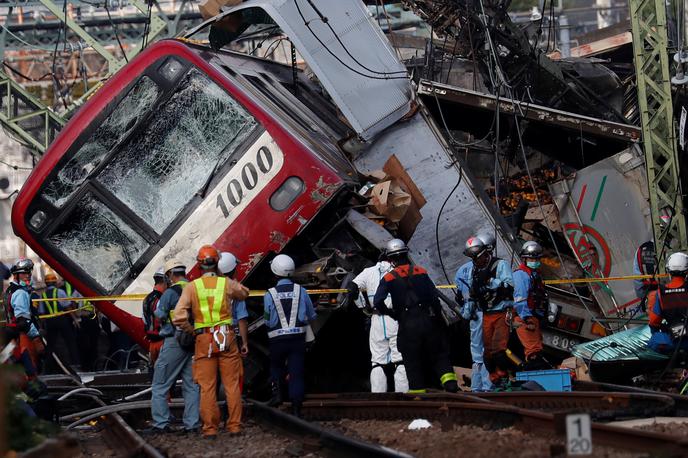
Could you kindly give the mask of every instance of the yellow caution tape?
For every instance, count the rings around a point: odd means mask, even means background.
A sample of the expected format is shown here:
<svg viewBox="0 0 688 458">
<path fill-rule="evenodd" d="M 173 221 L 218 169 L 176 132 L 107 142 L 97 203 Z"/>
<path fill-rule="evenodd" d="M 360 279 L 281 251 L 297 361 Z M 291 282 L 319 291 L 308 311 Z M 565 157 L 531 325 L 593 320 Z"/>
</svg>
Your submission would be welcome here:
<svg viewBox="0 0 688 458">
<path fill-rule="evenodd" d="M 571 279 L 557 279 L 543 280 L 543 283 L 547 285 L 572 284 L 593 283 L 615 281 L 636 280 L 640 280 L 658 278 L 667 278 L 671 276 L 668 274 L 659 274 L 655 275 L 637 275 L 627 276 L 605 277 Z M 457 285 L 453 284 L 447 285 L 438 285 L 437 289 L 455 289 Z"/>
<path fill-rule="evenodd" d="M 640 275 L 608 277 L 569 279 L 557 279 L 543 280 L 546 285 L 570 284 L 595 283 L 601 282 L 618 281 L 638 280 L 669 277 L 669 274 L 659 274 L 657 275 Z M 141 293 L 138 294 L 85 297 L 75 297 L 59 298 L 60 301 L 82 302 L 87 301 L 91 302 L 108 301 L 137 301 L 142 300 L 146 297 L 148 293 Z M 308 295 L 323 294 L 336 294 L 347 293 L 348 289 L 323 289 L 307 290 Z M 42 315 L 38 318 L 46 319 L 69 314 L 88 308 L 90 306 L 86 306 L 72 310 L 64 311 L 53 314 L 46 315 Z M 251 290 L 248 297 L 261 297 L 265 295 L 267 291 L 263 290 Z M 437 289 L 455 289 L 457 285 L 451 284 L 445 285 L 438 285 Z M 43 302 L 45 299 L 33 299 L 32 302 L 36 303 Z"/>
</svg>

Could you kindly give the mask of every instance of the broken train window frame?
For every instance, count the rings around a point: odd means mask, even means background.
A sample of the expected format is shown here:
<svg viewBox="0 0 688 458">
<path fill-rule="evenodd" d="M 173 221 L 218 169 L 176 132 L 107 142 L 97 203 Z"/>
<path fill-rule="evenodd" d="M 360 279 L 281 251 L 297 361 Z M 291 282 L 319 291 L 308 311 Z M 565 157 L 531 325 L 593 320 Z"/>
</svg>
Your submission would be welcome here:
<svg viewBox="0 0 688 458">
<path fill-rule="evenodd" d="M 24 223 L 27 228 L 36 238 L 40 238 L 44 247 L 56 261 L 72 272 L 100 294 L 120 294 L 172 237 L 205 199 L 196 192 L 164 229 L 159 233 L 98 181 L 99 175 L 112 161 L 121 149 L 130 143 L 136 132 L 140 133 L 148 126 L 153 114 L 173 96 L 184 76 L 195 68 L 201 75 L 210 79 L 206 73 L 180 56 L 166 56 L 160 58 L 149 65 L 138 75 L 108 104 L 106 109 L 97 115 L 63 154 L 57 165 L 44 181 L 27 208 Z M 148 246 L 137 259 L 131 261 L 129 271 L 108 291 L 83 267 L 71 259 L 49 239 L 65 220 L 69 219 L 75 208 L 89 193 L 144 238 Z M 159 92 L 149 111 L 144 116 L 139 116 L 136 122 L 112 149 L 105 154 L 99 163 L 61 206 L 56 206 L 43 195 L 44 189 L 70 161 L 96 130 L 120 105 L 140 80 L 145 77 L 149 78 L 159 87 Z M 243 140 L 215 171 L 206 186 L 211 191 L 265 131 L 264 127 L 246 107 L 242 104 L 225 88 L 211 79 L 212 83 L 224 92 L 255 121 Z M 173 80 L 166 79 L 159 71 L 171 58 L 182 63 L 183 68 Z M 39 210 L 47 214 L 47 223 L 36 229 L 30 223 L 30 219 Z"/>
</svg>

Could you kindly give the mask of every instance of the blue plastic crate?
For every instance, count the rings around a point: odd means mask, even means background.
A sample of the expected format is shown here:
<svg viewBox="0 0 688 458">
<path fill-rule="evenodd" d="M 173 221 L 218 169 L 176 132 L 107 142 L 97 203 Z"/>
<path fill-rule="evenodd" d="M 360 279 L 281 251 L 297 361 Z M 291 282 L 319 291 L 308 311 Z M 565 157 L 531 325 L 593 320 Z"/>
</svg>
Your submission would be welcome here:
<svg viewBox="0 0 688 458">
<path fill-rule="evenodd" d="M 572 386 L 570 372 L 568 369 L 555 369 L 551 370 L 516 372 L 516 381 L 534 381 L 538 383 L 547 391 L 571 391 Z"/>
</svg>

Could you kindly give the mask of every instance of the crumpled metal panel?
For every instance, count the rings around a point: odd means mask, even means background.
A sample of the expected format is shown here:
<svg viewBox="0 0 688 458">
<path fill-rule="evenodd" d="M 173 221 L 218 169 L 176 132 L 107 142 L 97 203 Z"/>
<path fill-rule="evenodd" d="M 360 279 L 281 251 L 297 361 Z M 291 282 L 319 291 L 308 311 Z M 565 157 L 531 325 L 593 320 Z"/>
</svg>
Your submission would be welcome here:
<svg viewBox="0 0 688 458">
<path fill-rule="evenodd" d="M 646 348 L 651 336 L 651 332 L 648 325 L 637 327 L 589 342 L 578 345 L 572 350 L 572 355 L 580 358 L 588 362 L 592 361 L 599 362 L 603 362 L 621 360 L 665 360 L 669 357 Z"/>
<path fill-rule="evenodd" d="M 396 156 L 428 202 L 420 210 L 422 218 L 408 244 L 414 261 L 428 270 L 430 277 L 438 284 L 451 283 L 458 268 L 469 260 L 463 253 L 465 240 L 482 231 L 494 231 L 496 225 L 497 254 L 504 259 L 518 261 L 512 254 L 509 239 L 505 236 L 508 232 L 501 218 L 497 217 L 489 199 L 476 183 L 460 157 L 455 160 L 425 112 L 422 110 L 407 122 L 394 126 L 385 132 L 354 161 L 358 170 L 364 174 L 381 169 L 392 153 Z M 438 243 L 442 254 L 443 268 L 439 260 L 437 249 Z M 447 203 L 440 214 L 440 210 L 446 199 Z M 449 194 L 460 179 L 457 188 Z M 439 227 L 435 227 L 439 218 Z"/>
<path fill-rule="evenodd" d="M 363 139 L 368 140 L 398 120 L 409 111 L 412 98 L 412 88 L 404 67 L 398 59 L 378 25 L 371 17 L 364 4 L 359 0 L 343 0 L 314 2 L 320 13 L 328 19 L 326 24 L 307 0 L 247 1 L 234 8 L 226 10 L 223 15 L 253 7 L 262 8 L 286 33 L 352 127 Z"/>
</svg>

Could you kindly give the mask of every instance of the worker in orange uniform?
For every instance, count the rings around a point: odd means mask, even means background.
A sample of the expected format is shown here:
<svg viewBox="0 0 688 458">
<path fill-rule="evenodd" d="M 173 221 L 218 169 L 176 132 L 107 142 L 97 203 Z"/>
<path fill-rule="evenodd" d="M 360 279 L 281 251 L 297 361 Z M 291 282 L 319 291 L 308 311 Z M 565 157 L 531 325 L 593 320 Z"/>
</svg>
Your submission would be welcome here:
<svg viewBox="0 0 688 458">
<path fill-rule="evenodd" d="M 239 349 L 232 325 L 232 300 L 246 300 L 249 290 L 234 280 L 218 275 L 219 251 L 212 246 L 204 245 L 199 250 L 197 258 L 202 273 L 201 277 L 188 284 L 175 307 L 173 323 L 184 331 L 196 335 L 193 368 L 194 377 L 200 388 L 200 414 L 203 425 L 202 430 L 203 437 L 214 438 L 218 435 L 220 416 L 216 393 L 218 369 L 224 386 L 228 406 L 229 416 L 225 427 L 232 434 L 239 434 L 242 412 L 240 382 L 242 363 Z"/>
<path fill-rule="evenodd" d="M 542 357 L 543 343 L 542 326 L 545 325 L 549 309 L 549 301 L 542 278 L 539 272 L 543 250 L 539 243 L 532 241 L 526 241 L 522 247 L 520 256 L 523 261 L 519 267 L 513 272 L 514 290 L 514 310 L 516 314 L 514 321 L 517 334 L 524 348 L 525 360 L 524 369 L 531 370 L 550 368 L 548 362 Z"/>
<path fill-rule="evenodd" d="M 656 290 L 648 292 L 648 300 L 649 324 L 652 334 L 648 346 L 652 350 L 662 353 L 673 353 L 678 345 L 682 349 L 688 348 L 688 338 L 685 334 L 688 321 L 688 289 L 685 278 L 688 274 L 688 255 L 681 252 L 671 254 L 665 263 L 666 270 L 671 276 L 670 282 L 661 286 Z"/>
<path fill-rule="evenodd" d="M 157 270 L 153 276 L 154 284 L 154 289 L 143 299 L 143 313 L 142 313 L 146 335 L 146 339 L 149 343 L 149 363 L 151 368 L 153 368 L 158 357 L 164 341 L 164 337 L 160 336 L 161 321 L 154 314 L 161 296 L 167 288 L 167 282 L 163 266 Z"/>
</svg>

